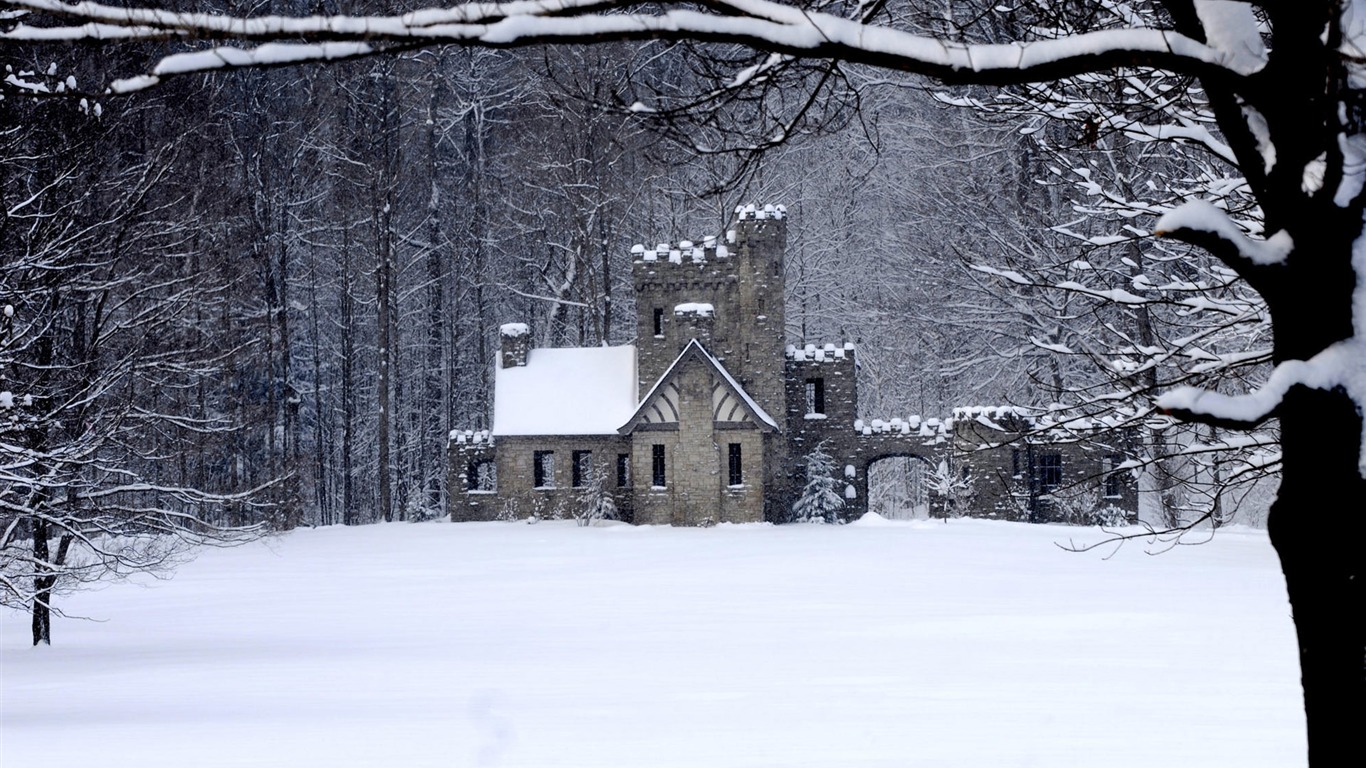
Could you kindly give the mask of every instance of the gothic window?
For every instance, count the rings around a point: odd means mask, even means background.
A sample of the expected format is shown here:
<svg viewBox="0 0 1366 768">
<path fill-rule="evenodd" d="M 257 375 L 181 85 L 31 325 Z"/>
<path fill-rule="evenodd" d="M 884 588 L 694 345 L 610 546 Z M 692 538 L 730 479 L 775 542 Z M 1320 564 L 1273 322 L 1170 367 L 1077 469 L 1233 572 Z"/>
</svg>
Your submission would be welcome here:
<svg viewBox="0 0 1366 768">
<path fill-rule="evenodd" d="M 631 483 L 630 462 L 630 454 L 625 453 L 617 454 L 617 487 L 629 487 Z"/>
<path fill-rule="evenodd" d="M 665 446 L 662 444 L 652 444 L 652 486 L 661 488 L 666 486 Z"/>
<path fill-rule="evenodd" d="M 738 486 L 743 484 L 742 451 L 741 443 L 728 443 L 728 484 L 732 486 Z"/>
<path fill-rule="evenodd" d="M 583 488 L 590 482 L 592 475 L 592 452 L 585 450 L 575 450 L 572 455 L 572 486 L 576 488 Z"/>
<path fill-rule="evenodd" d="M 1039 484 L 1039 492 L 1043 494 L 1050 494 L 1062 485 L 1062 457 L 1060 453 L 1040 453 L 1037 458 L 1037 464 Z"/>
<path fill-rule="evenodd" d="M 808 378 L 806 381 L 806 414 L 825 414 L 825 398 L 823 378 Z"/>
<path fill-rule="evenodd" d="M 533 457 L 534 488 L 554 488 L 554 451 L 535 451 Z"/>
</svg>

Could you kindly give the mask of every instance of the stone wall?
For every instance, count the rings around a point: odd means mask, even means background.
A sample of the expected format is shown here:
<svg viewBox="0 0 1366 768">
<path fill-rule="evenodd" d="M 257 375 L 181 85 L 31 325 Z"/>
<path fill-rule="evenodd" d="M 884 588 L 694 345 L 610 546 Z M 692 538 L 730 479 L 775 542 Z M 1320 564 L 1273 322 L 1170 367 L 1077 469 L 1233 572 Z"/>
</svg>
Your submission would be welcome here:
<svg viewBox="0 0 1366 768">
<path fill-rule="evenodd" d="M 1112 507 L 1136 522 L 1138 511 L 1137 481 L 1130 470 L 1115 470 L 1115 466 L 1133 455 L 1133 436 L 1123 431 L 1101 431 L 1090 434 L 1038 433 L 1032 425 L 1013 418 L 956 418 L 954 424 L 954 465 L 960 473 L 966 471 L 972 482 L 971 515 L 1017 521 L 1090 524 L 1096 521 L 1088 517 L 1094 510 Z"/>
<path fill-rule="evenodd" d="M 723 522 L 757 522 L 763 520 L 764 478 L 759 470 L 765 446 L 764 434 L 751 424 L 746 428 L 724 428 L 713 421 L 711 390 L 712 376 L 708 367 L 692 365 L 678 375 L 680 420 L 666 429 L 637 429 L 633 434 L 633 460 L 636 471 L 633 493 L 634 521 L 639 524 L 705 525 Z M 738 487 L 728 487 L 728 446 L 731 442 L 741 445 L 744 482 Z M 653 485 L 653 458 L 655 445 L 664 446 L 665 482 L 663 486 Z"/>
<path fill-rule="evenodd" d="M 497 439 L 497 448 L 456 445 L 452 453 L 451 475 L 463 497 L 463 503 L 452 501 L 452 520 L 457 522 L 479 520 L 569 517 L 583 504 L 587 485 L 591 478 L 585 477 L 585 486 L 573 487 L 573 457 L 575 451 L 590 451 L 592 468 L 617 506 L 618 516 L 629 522 L 632 518 L 632 495 L 629 487 L 617 487 L 617 462 L 619 454 L 631 454 L 630 438 L 620 436 L 505 436 Z M 470 489 L 467 474 L 470 463 L 493 457 L 497 476 L 496 494 Z M 553 482 L 535 488 L 534 458 L 537 451 L 553 451 Z"/>
</svg>

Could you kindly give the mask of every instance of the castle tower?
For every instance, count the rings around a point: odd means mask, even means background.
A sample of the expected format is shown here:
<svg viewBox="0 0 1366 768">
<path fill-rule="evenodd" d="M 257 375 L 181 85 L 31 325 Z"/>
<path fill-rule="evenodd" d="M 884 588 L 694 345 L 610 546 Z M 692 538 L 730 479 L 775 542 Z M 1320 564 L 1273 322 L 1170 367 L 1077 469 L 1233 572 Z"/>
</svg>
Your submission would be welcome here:
<svg viewBox="0 0 1366 768">
<path fill-rule="evenodd" d="M 782 206 L 751 206 L 736 208 L 736 221 L 722 243 L 708 237 L 701 245 L 687 241 L 675 245 L 661 244 L 653 248 L 634 247 L 633 277 L 636 294 L 639 391 L 646 392 L 694 337 L 710 335 L 700 340 L 763 408 L 774 414 L 784 414 L 784 260 L 786 241 L 785 211 Z"/>
</svg>

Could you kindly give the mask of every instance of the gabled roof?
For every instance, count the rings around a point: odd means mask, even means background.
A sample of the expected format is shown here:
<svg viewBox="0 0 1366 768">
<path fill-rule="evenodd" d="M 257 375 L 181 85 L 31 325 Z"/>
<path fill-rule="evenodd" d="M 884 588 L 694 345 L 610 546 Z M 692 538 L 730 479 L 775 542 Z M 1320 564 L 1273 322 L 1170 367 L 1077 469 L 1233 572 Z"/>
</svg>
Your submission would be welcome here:
<svg viewBox="0 0 1366 768">
<path fill-rule="evenodd" d="M 691 361 L 698 361 L 712 370 L 719 382 L 734 395 L 740 406 L 761 430 L 779 430 L 778 424 L 741 386 L 719 361 L 709 354 L 697 339 L 692 339 L 654 384 L 619 430 L 620 434 L 628 434 L 643 420 L 656 395 L 664 391 L 683 368 Z"/>
<path fill-rule="evenodd" d="M 530 350 L 526 366 L 500 367 L 495 372 L 493 428 L 493 436 L 617 435 L 619 427 L 629 419 L 636 408 L 636 351 L 634 346 L 617 347 L 541 348 Z"/>
</svg>

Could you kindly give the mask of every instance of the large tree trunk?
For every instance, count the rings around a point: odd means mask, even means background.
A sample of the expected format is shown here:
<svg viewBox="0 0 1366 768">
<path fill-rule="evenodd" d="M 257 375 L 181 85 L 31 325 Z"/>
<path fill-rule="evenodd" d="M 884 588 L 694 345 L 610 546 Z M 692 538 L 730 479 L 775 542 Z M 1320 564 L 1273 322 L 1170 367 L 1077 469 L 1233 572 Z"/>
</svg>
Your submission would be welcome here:
<svg viewBox="0 0 1366 768">
<path fill-rule="evenodd" d="M 1366 722 L 1366 535 L 1366 481 L 1361 477 L 1362 418 L 1357 405 L 1342 389 L 1325 390 L 1296 386 L 1287 393 L 1276 412 L 1281 424 L 1282 484 L 1268 520 L 1271 540 L 1281 560 L 1297 633 L 1307 723 L 1310 766 L 1357 764 L 1350 755 L 1361 753 L 1361 729 Z M 1354 301 L 1358 283 L 1350 262 L 1354 244 L 1362 235 L 1361 214 L 1326 203 L 1321 208 L 1296 211 L 1305 214 L 1289 228 L 1297 244 L 1306 244 L 1292 254 L 1275 284 L 1261 288 L 1273 318 L 1275 363 L 1307 359 L 1354 335 Z"/>
<path fill-rule="evenodd" d="M 1341 391 L 1327 392 L 1298 388 L 1289 394 L 1281 407 L 1283 460 L 1282 484 L 1269 521 L 1271 539 L 1281 559 L 1297 632 L 1308 729 L 1310 765 L 1348 764 L 1347 756 L 1359 752 L 1362 726 L 1366 723 L 1366 582 L 1366 518 L 1361 507 L 1366 498 L 1366 486 L 1357 467 L 1362 421 L 1355 404 Z"/>
</svg>

